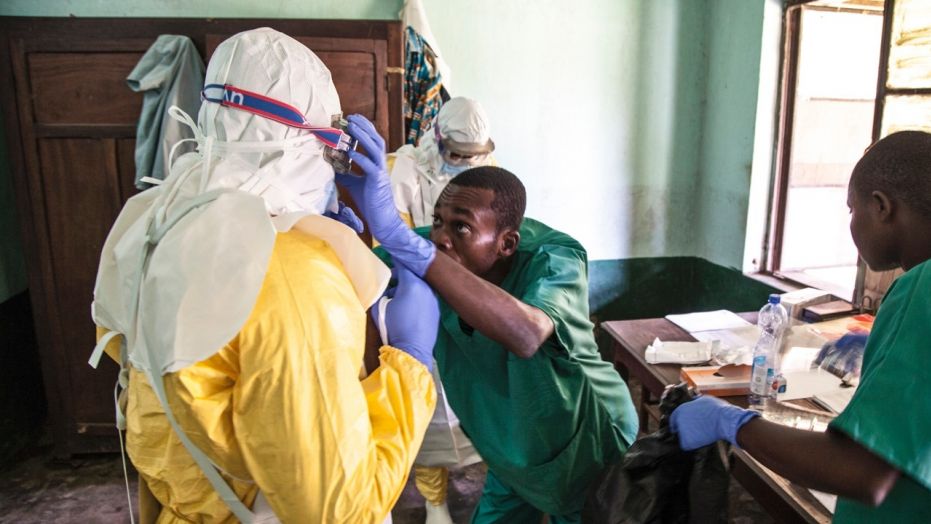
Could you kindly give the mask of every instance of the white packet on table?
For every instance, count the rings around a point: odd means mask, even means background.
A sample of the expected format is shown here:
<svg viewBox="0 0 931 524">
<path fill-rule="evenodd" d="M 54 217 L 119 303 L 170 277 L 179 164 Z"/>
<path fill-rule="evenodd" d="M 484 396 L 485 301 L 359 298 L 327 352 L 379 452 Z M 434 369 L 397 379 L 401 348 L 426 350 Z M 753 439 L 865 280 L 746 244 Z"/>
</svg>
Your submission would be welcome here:
<svg viewBox="0 0 931 524">
<path fill-rule="evenodd" d="M 692 342 L 670 341 L 664 342 L 656 338 L 651 345 L 646 348 L 645 357 L 647 362 L 651 364 L 697 364 L 706 362 L 711 359 L 713 343 L 709 341 L 705 342 Z"/>
</svg>

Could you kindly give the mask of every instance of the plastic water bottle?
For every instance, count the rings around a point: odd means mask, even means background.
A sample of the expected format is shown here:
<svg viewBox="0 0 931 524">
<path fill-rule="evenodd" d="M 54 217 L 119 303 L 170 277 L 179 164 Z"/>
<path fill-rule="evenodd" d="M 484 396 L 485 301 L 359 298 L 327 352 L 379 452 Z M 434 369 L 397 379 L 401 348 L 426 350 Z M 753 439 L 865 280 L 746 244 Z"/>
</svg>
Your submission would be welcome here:
<svg viewBox="0 0 931 524">
<path fill-rule="evenodd" d="M 761 329 L 760 337 L 754 348 L 751 376 L 749 402 L 750 408 L 759 411 L 763 411 L 767 399 L 773 395 L 773 382 L 778 372 L 776 365 L 778 356 L 779 342 L 783 331 L 788 324 L 788 317 L 786 309 L 780 302 L 780 296 L 772 293 L 769 297 L 768 303 L 760 310 L 758 318 L 758 325 Z"/>
</svg>

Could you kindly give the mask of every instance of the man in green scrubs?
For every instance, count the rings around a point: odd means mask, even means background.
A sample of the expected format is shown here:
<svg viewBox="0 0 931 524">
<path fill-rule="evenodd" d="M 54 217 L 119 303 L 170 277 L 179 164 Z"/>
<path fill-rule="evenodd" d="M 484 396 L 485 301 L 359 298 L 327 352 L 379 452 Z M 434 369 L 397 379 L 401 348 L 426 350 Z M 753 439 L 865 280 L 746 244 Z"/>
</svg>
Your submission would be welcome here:
<svg viewBox="0 0 931 524">
<path fill-rule="evenodd" d="M 441 297 L 441 326 L 435 354 L 449 403 L 459 417 L 463 429 L 488 465 L 486 484 L 472 522 L 538 524 L 545 512 L 553 524 L 576 522 L 589 487 L 606 465 L 619 462 L 638 432 L 638 422 L 628 388 L 612 366 L 599 357 L 588 315 L 587 254 L 577 241 L 534 220 L 522 218 L 526 203 L 525 189 L 516 176 L 498 167 L 475 167 L 455 177 L 437 200 L 432 227 L 418 231 L 429 236 L 429 243 L 409 230 L 400 241 L 399 225 L 379 208 L 388 206 L 375 182 L 381 175 L 376 154 L 359 162 L 369 180 L 342 179 L 354 194 L 374 234 L 394 261 L 420 273 Z M 377 143 L 363 144 L 367 151 L 378 148 Z"/>
<path fill-rule="evenodd" d="M 865 349 L 860 385 L 846 409 L 830 424 L 827 433 L 801 431 L 768 422 L 747 411 L 707 396 L 680 406 L 672 415 L 671 425 L 684 449 L 693 449 L 721 439 L 740 446 L 772 470 L 802 485 L 839 495 L 834 522 L 927 522 L 931 516 L 931 394 L 931 277 L 931 133 L 905 131 L 886 136 L 870 148 L 855 167 L 849 185 L 848 202 L 851 212 L 850 231 L 862 257 L 873 270 L 906 269 L 886 293 Z"/>
<path fill-rule="evenodd" d="M 549 513 L 551 522 L 575 522 L 591 480 L 608 464 L 618 462 L 638 431 L 637 419 L 626 385 L 611 365 L 599 357 L 588 315 L 587 257 L 584 249 L 576 240 L 537 221 L 522 217 L 525 203 L 524 187 L 514 175 L 495 166 L 468 170 L 453 179 L 438 201 L 429 235 L 440 253 L 446 254 L 474 273 L 461 284 L 481 298 L 480 282 L 498 286 L 515 304 L 536 316 L 548 334 L 522 349 L 500 344 L 466 320 L 469 310 L 441 300 L 441 329 L 434 351 L 449 401 L 488 467 L 485 489 L 472 522 L 540 522 L 541 512 Z M 494 238 L 513 237 L 499 253 Z M 502 314 L 495 314 L 498 324 L 513 322 Z"/>
</svg>

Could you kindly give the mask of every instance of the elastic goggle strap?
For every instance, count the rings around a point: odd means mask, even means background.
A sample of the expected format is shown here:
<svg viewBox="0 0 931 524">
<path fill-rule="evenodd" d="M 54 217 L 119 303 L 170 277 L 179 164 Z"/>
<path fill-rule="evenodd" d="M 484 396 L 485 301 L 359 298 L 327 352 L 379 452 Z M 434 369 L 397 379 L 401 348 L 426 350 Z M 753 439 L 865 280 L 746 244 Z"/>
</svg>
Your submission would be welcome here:
<svg viewBox="0 0 931 524">
<path fill-rule="evenodd" d="M 333 149 L 344 151 L 349 150 L 353 141 L 349 134 L 339 129 L 331 127 L 320 127 L 309 124 L 303 114 L 296 108 L 283 102 L 227 84 L 207 84 L 201 92 L 202 100 L 241 110 L 293 127 L 309 131 L 327 146 Z"/>
<path fill-rule="evenodd" d="M 211 146 L 213 150 L 221 152 L 244 153 L 259 153 L 276 152 L 285 149 L 299 147 L 303 144 L 312 140 L 317 137 L 310 135 L 302 135 L 285 139 L 270 141 L 242 141 L 228 142 L 214 139 Z M 168 111 L 169 116 L 189 127 L 195 137 L 182 140 L 175 144 L 170 152 L 170 160 L 174 156 L 175 150 L 181 143 L 193 141 L 198 144 L 198 149 L 203 155 L 209 137 L 204 134 L 190 116 L 176 106 L 171 106 Z"/>
</svg>

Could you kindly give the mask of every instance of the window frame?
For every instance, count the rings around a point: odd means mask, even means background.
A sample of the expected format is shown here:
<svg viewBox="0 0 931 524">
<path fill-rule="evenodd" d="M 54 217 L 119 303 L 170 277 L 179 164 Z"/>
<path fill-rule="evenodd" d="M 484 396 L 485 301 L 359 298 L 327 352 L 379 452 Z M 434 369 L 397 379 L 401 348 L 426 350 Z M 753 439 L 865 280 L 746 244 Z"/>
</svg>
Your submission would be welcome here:
<svg viewBox="0 0 931 524">
<path fill-rule="evenodd" d="M 759 273 L 787 283 L 787 287 L 798 287 L 816 285 L 814 279 L 805 281 L 783 274 L 780 266 L 785 230 L 795 106 L 795 98 L 798 75 L 802 9 L 869 14 L 876 14 L 876 9 L 811 5 L 820 0 L 787 0 L 783 16 L 783 38 L 774 152 L 773 174 L 767 212 L 767 223 Z M 885 86 L 887 76 L 891 34 L 893 0 L 884 0 L 879 62 L 871 141 L 877 140 L 881 129 L 883 102 L 888 91 Z M 850 296 L 840 297 L 849 300 L 863 308 L 864 289 L 868 270 L 862 260 L 857 260 L 857 273 Z M 895 90 L 915 94 L 931 94 L 931 88 L 924 90 L 919 89 Z"/>
<path fill-rule="evenodd" d="M 885 0 L 883 13 L 884 18 L 880 54 L 880 68 L 877 78 L 877 90 L 872 135 L 873 143 L 882 137 L 884 112 L 887 96 L 900 96 L 931 95 L 931 86 L 919 88 L 896 88 L 888 86 L 889 63 L 891 52 L 892 27 L 895 17 L 895 9 L 897 0 Z M 900 269 L 884 271 L 872 271 L 861 258 L 858 262 L 858 269 L 854 299 L 861 309 L 873 311 L 877 310 L 886 291 L 897 276 L 904 271 Z"/>
</svg>

